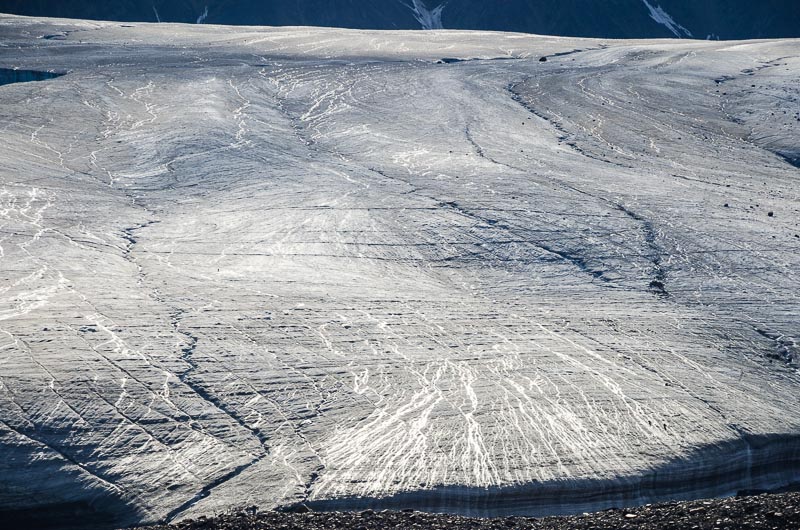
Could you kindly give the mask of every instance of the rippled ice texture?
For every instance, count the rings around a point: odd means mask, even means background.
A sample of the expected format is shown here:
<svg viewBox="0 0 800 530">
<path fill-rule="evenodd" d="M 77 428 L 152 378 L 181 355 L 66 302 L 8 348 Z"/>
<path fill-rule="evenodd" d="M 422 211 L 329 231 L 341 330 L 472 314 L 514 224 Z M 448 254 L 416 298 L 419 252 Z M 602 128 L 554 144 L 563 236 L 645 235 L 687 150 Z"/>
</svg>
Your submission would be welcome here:
<svg viewBox="0 0 800 530">
<path fill-rule="evenodd" d="M 67 22 L 2 16 L 0 20 L 0 67 L 70 72 L 56 80 L 0 86 L 0 506 L 7 511 L 67 506 L 122 524 L 195 516 L 241 505 L 276 506 L 304 502 L 321 507 L 408 506 L 476 514 L 568 512 L 666 498 L 724 494 L 796 481 L 799 468 L 798 355 L 800 263 L 798 159 L 799 41 L 718 42 L 582 40 L 481 32 L 386 32 Z"/>
</svg>

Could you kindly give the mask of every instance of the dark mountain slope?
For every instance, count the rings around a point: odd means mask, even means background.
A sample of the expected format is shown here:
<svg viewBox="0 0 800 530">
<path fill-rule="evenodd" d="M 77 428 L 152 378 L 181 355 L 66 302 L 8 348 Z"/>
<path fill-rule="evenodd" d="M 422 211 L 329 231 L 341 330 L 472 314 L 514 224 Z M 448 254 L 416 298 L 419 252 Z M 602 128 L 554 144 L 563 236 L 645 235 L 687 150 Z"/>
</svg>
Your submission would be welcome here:
<svg viewBox="0 0 800 530">
<path fill-rule="evenodd" d="M 239 25 L 303 25 L 379 29 L 409 29 L 418 28 L 479 29 L 577 36 L 616 38 L 636 38 L 681 37 L 734 39 L 788 37 L 800 37 L 800 3 L 796 0 L 652 0 L 509 0 L 496 1 L 474 0 L 339 0 L 121 0 L 114 2 L 99 2 L 87 0 L 0 0 L 0 12 L 26 15 L 132 21 L 198 22 Z"/>
</svg>

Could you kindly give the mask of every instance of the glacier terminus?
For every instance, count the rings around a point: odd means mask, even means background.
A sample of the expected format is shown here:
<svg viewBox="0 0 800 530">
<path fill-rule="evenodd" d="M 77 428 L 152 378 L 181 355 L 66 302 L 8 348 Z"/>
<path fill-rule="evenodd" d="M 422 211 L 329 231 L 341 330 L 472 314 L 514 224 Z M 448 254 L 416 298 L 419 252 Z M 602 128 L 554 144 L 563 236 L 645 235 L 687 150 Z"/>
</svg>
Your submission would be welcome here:
<svg viewBox="0 0 800 530">
<path fill-rule="evenodd" d="M 408 508 L 483 516 L 567 514 L 674 499 L 690 499 L 780 488 L 800 481 L 800 40 L 741 41 L 580 39 L 466 30 L 392 31 L 99 22 L 0 15 L 0 516 L 19 521 L 36 514 L 78 514 L 99 527 L 175 521 L 253 504 L 263 509 L 303 505 L 314 510 Z"/>
</svg>

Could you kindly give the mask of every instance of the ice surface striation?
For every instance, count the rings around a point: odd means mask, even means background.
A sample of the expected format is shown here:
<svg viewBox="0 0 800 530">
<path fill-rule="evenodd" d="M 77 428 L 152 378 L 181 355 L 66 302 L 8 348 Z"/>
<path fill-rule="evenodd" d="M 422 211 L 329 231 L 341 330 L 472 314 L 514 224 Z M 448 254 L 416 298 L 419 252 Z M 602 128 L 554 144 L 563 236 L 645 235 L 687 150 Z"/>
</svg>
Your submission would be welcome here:
<svg viewBox="0 0 800 530">
<path fill-rule="evenodd" d="M 480 515 L 566 513 L 626 504 L 783 486 L 799 477 L 800 191 L 797 161 L 800 156 L 800 41 L 604 41 L 459 31 L 405 32 L 98 23 L 0 16 L 0 68 L 67 73 L 57 79 L 0 86 L 0 508 L 6 518 L 79 511 L 99 522 L 123 525 L 209 514 L 234 506 L 308 504 L 316 508 L 410 507 Z"/>
</svg>

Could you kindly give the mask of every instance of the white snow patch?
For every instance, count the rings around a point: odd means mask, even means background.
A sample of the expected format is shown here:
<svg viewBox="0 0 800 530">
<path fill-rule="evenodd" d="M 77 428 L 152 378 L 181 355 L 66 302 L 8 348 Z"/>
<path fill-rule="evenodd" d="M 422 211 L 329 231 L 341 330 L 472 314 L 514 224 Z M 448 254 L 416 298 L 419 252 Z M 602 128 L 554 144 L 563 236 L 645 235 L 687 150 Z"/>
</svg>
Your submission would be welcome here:
<svg viewBox="0 0 800 530">
<path fill-rule="evenodd" d="M 687 29 L 678 23 L 658 5 L 654 7 L 646 0 L 642 0 L 650 12 L 651 19 L 664 26 L 678 38 L 689 37 L 693 37 L 692 33 Z"/>
<path fill-rule="evenodd" d="M 208 6 L 206 6 L 204 11 L 197 19 L 196 23 L 198 24 L 202 24 L 207 17 L 208 15 Z"/>
<path fill-rule="evenodd" d="M 441 18 L 443 9 L 447 5 L 444 3 L 439 5 L 433 9 L 428 9 L 423 0 L 412 0 L 411 5 L 405 2 L 401 2 L 413 11 L 414 16 L 421 25 L 423 30 L 428 30 L 443 29 Z"/>
</svg>

